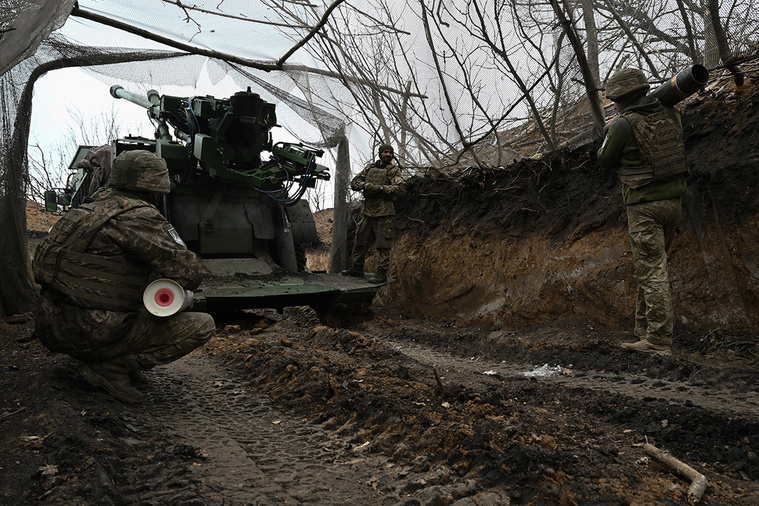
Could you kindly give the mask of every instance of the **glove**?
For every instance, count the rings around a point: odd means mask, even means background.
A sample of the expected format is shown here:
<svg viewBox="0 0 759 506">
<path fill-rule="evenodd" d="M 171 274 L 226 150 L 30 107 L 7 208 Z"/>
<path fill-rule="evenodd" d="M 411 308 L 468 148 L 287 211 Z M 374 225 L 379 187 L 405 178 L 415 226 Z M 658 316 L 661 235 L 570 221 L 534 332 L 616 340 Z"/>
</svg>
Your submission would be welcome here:
<svg viewBox="0 0 759 506">
<path fill-rule="evenodd" d="M 366 183 L 364 186 L 364 191 L 369 194 L 374 194 L 381 193 L 381 185 L 378 185 L 370 183 Z"/>
</svg>

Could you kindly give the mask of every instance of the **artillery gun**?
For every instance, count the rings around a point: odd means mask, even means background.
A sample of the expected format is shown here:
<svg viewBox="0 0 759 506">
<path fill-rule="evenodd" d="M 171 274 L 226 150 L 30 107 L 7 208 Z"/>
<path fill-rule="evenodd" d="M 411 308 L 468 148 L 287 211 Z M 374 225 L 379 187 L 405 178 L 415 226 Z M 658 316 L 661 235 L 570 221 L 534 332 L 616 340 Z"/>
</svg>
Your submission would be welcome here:
<svg viewBox="0 0 759 506">
<path fill-rule="evenodd" d="M 154 89 L 141 96 L 115 85 L 110 88 L 111 95 L 144 107 L 155 126 L 155 139 L 128 137 L 113 141 L 110 150 L 111 160 L 125 150 L 143 149 L 152 151 L 166 160 L 173 186 L 158 208 L 173 225 L 189 248 L 199 256 L 204 269 L 202 292 L 196 295 L 195 307 L 213 313 L 241 309 L 274 308 L 280 311 L 286 306 L 312 306 L 324 324 L 337 325 L 367 317 L 369 305 L 378 287 L 365 280 L 307 270 L 304 245 L 319 242 L 314 218 L 304 194 L 320 180 L 329 180 L 329 170 L 315 162 L 324 152 L 302 144 L 273 142 L 270 130 L 277 124 L 275 106 L 249 90 L 238 92 L 228 99 L 159 95 Z M 95 147 L 81 146 L 70 167 L 72 171 L 65 188 L 46 192 L 47 211 L 67 210 L 89 200 L 97 189 L 107 184 L 108 174 L 97 174 L 80 161 Z"/>
</svg>

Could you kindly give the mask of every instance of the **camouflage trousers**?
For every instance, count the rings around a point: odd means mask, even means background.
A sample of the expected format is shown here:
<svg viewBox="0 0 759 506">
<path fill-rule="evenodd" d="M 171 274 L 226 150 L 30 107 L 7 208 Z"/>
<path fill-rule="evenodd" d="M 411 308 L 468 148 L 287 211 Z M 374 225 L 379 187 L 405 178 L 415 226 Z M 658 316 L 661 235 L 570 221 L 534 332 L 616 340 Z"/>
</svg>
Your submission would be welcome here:
<svg viewBox="0 0 759 506">
<path fill-rule="evenodd" d="M 132 369 L 149 369 L 157 365 L 169 363 L 187 354 L 206 343 L 215 333 L 215 324 L 211 314 L 196 312 L 183 312 L 167 318 L 156 317 L 146 312 L 132 313 L 87 309 L 63 303 L 48 295 L 42 296 L 36 315 L 36 333 L 42 344 L 54 351 L 64 353 L 84 362 L 98 362 L 124 358 L 132 365 Z"/>
<path fill-rule="evenodd" d="M 376 244 L 376 248 L 378 253 L 378 270 L 383 270 L 387 272 L 389 268 L 389 263 L 390 253 L 394 239 L 394 216 L 389 216 L 371 217 L 363 214 L 362 220 L 358 227 L 355 238 L 353 250 L 353 266 L 363 266 L 370 247 Z"/>
<path fill-rule="evenodd" d="M 672 343 L 674 313 L 668 274 L 668 261 L 667 252 L 671 246 L 678 226 L 682 218 L 682 206 L 680 198 L 641 203 L 627 206 L 628 225 L 635 272 L 638 283 L 635 316 L 635 335 L 657 345 L 668 345 Z"/>
</svg>

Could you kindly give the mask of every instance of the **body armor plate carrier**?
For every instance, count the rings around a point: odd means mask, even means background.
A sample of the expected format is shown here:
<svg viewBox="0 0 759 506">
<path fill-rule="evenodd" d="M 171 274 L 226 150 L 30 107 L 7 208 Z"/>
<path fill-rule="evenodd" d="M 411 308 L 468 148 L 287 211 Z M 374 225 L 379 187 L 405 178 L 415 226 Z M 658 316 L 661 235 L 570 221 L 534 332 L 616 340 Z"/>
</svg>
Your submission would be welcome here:
<svg viewBox="0 0 759 506">
<path fill-rule="evenodd" d="M 136 263 L 125 262 L 123 257 L 112 258 L 85 253 L 93 238 L 108 220 L 128 210 L 150 205 L 138 199 L 111 196 L 95 205 L 86 204 L 68 211 L 56 224 L 47 238 L 40 243 L 36 250 L 32 267 L 35 279 L 39 283 L 67 296 L 72 303 L 80 307 L 118 311 L 138 311 L 142 300 L 142 294 L 149 278 L 150 268 Z"/>
<path fill-rule="evenodd" d="M 667 181 L 687 172 L 687 165 L 682 132 L 675 115 L 675 111 L 668 108 L 663 108 L 647 117 L 632 111 L 621 114 L 631 123 L 640 152 L 642 163 L 639 167 L 620 167 L 620 177 L 622 182 L 635 190 L 650 183 Z"/>
<path fill-rule="evenodd" d="M 365 192 L 365 199 L 363 205 L 363 213 L 368 216 L 374 217 L 387 216 L 391 216 L 395 214 L 394 203 L 395 195 L 386 193 L 374 193 L 368 196 Z M 385 167 L 373 167 L 368 170 L 365 177 L 366 184 L 381 185 L 385 185 L 389 183 L 388 179 L 389 166 Z"/>
<path fill-rule="evenodd" d="M 365 182 L 370 184 L 383 185 L 387 184 L 387 168 L 383 168 L 373 167 L 367 172 Z"/>
</svg>

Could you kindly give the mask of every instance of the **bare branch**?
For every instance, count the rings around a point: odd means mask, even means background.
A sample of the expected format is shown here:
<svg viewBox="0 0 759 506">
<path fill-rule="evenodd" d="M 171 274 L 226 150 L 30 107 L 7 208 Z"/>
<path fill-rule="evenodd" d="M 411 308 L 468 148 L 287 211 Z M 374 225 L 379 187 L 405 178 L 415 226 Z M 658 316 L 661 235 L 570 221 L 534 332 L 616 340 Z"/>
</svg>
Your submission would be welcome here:
<svg viewBox="0 0 759 506">
<path fill-rule="evenodd" d="M 71 15 L 80 17 L 126 31 L 156 42 L 185 51 L 192 54 L 196 54 L 229 62 L 237 63 L 245 66 L 268 72 L 277 70 L 284 71 L 300 71 L 323 75 L 329 77 L 341 79 L 346 77 L 325 70 L 301 65 L 293 65 L 274 63 L 238 57 L 230 54 L 196 47 L 191 45 L 182 43 L 124 23 L 75 7 L 72 11 Z M 402 94 L 401 90 L 387 88 L 386 91 Z M 355 78 L 347 77 L 360 84 L 365 84 L 365 82 Z"/>
<path fill-rule="evenodd" d="M 291 27 L 291 25 L 264 20 L 253 19 L 248 17 L 228 14 L 218 11 L 204 9 L 195 5 L 190 6 L 184 4 L 178 0 L 161 0 L 165 3 L 171 5 L 176 5 L 186 12 L 191 10 L 215 16 L 247 22 L 272 26 Z M 217 9 L 221 7 L 222 1 L 217 5 Z"/>
<path fill-rule="evenodd" d="M 280 66 L 296 51 L 307 43 L 327 22 L 331 14 L 344 0 L 335 0 L 324 12 L 320 20 L 312 29 L 306 37 L 305 37 L 294 46 L 279 59 L 278 59 L 276 64 Z"/>
</svg>

